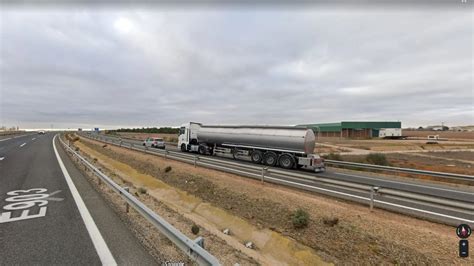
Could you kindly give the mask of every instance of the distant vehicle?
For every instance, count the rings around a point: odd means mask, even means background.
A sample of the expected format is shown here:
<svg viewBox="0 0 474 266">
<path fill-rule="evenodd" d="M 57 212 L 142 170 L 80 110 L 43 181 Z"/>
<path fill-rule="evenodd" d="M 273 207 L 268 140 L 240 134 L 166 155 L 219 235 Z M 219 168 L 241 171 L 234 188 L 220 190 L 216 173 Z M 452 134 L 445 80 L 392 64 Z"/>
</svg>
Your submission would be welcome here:
<svg viewBox="0 0 474 266">
<path fill-rule="evenodd" d="M 41 130 L 37 132 L 39 133 L 37 134 L 45 134 L 45 131 Z"/>
<path fill-rule="evenodd" d="M 143 146 L 155 148 L 165 149 L 165 143 L 163 139 L 161 138 L 154 138 L 150 137 L 145 140 L 144 139 Z"/>
<path fill-rule="evenodd" d="M 438 144 L 438 140 L 440 140 L 439 135 L 428 135 L 427 138 L 427 142 L 425 143 L 430 144 Z"/>
<path fill-rule="evenodd" d="M 283 168 L 289 169 L 305 167 L 313 170 L 319 172 L 325 171 L 324 159 L 317 154 L 313 154 L 315 146 L 315 137 L 314 132 L 310 129 L 299 127 L 265 126 L 208 126 L 197 123 L 192 122 L 184 124 L 180 128 L 178 146 L 183 152 L 196 152 L 202 155 L 231 155 L 234 159 L 241 158 L 245 158 L 250 159 L 253 163 L 262 164 L 269 166 L 279 166 Z"/>
</svg>

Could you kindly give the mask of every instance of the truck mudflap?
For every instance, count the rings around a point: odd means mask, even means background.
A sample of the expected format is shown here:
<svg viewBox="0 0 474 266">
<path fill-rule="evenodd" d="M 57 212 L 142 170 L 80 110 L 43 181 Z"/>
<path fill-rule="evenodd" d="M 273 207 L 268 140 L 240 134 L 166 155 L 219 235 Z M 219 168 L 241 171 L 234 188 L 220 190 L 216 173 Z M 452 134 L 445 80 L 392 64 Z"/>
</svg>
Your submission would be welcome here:
<svg viewBox="0 0 474 266">
<path fill-rule="evenodd" d="M 318 155 L 313 155 L 312 162 L 312 166 L 314 169 L 314 171 L 320 173 L 320 172 L 324 172 L 326 170 L 324 160 L 324 158 L 323 158 Z"/>
<path fill-rule="evenodd" d="M 298 164 L 307 168 L 305 169 L 312 169 L 316 172 L 324 172 L 326 168 L 325 167 L 324 159 L 319 156 L 320 155 L 314 154 L 310 154 L 305 157 L 299 157 L 298 160 Z"/>
</svg>

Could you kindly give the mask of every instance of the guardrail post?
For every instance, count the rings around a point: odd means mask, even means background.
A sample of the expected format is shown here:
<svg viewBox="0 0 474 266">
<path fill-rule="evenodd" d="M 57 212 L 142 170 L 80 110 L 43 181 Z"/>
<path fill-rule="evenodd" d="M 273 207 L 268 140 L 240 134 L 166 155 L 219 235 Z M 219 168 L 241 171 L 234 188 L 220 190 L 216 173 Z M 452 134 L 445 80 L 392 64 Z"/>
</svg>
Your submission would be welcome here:
<svg viewBox="0 0 474 266">
<path fill-rule="evenodd" d="M 119 145 L 121 148 L 122 145 L 122 141 L 123 143 L 122 139 L 120 139 Z"/>
<path fill-rule="evenodd" d="M 193 241 L 201 247 L 204 248 L 204 238 L 200 236 L 198 237 Z"/>
<path fill-rule="evenodd" d="M 199 162 L 199 156 L 195 156 L 194 159 L 194 167 L 196 167 L 197 163 L 198 160 Z"/>
<path fill-rule="evenodd" d="M 268 169 L 268 167 L 262 167 L 261 176 L 261 182 L 264 183 L 265 174 Z"/>
<path fill-rule="evenodd" d="M 98 178 L 98 185 L 101 186 L 102 185 L 102 181 L 100 176 L 97 174 L 96 175 Z M 94 173 L 94 171 L 92 168 L 92 173 Z"/>
<path fill-rule="evenodd" d="M 165 150 L 165 155 L 164 156 L 166 160 L 169 153 L 169 151 L 167 150 Z"/>
<path fill-rule="evenodd" d="M 129 213 L 129 206 L 128 202 L 125 203 L 126 209 L 126 213 Z M 129 187 L 124 187 L 124 190 L 128 192 L 129 192 Z"/>
<path fill-rule="evenodd" d="M 373 211 L 374 203 L 374 194 L 375 196 L 380 188 L 381 187 L 379 187 L 373 186 L 372 188 L 371 186 L 370 197 L 370 209 L 371 213 Z"/>
</svg>

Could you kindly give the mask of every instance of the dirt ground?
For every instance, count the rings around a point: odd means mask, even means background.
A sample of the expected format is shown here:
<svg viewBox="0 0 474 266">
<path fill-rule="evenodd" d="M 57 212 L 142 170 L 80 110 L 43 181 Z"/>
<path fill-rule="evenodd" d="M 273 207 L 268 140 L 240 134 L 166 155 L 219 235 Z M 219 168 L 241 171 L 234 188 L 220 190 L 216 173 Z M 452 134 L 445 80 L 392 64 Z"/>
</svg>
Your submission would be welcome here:
<svg viewBox="0 0 474 266">
<path fill-rule="evenodd" d="M 465 161 L 472 161 L 474 164 L 474 152 L 462 151 L 458 151 L 460 152 L 430 152 L 425 154 L 428 155 L 443 158 L 453 159 L 457 159 Z"/>
<path fill-rule="evenodd" d="M 172 225 L 193 240 L 199 236 L 205 238 L 205 249 L 217 257 L 220 262 L 224 265 L 233 265 L 238 262 L 241 265 L 259 265 L 256 261 L 239 251 L 229 246 L 222 240 L 204 228 L 200 227 L 197 236 L 192 233 L 191 228 L 195 223 L 158 200 L 147 192 L 144 193 L 139 190 L 143 187 L 138 187 L 131 183 L 114 171 L 110 170 L 97 160 L 82 151 L 78 151 L 103 172 L 114 180 L 115 182 L 123 187 L 129 187 L 132 194 L 148 207 L 165 219 Z M 196 265 L 191 260 L 168 239 L 157 230 L 154 226 L 131 207 L 129 213 L 126 214 L 125 203 L 121 197 L 102 182 L 98 182 L 97 177 L 93 175 L 91 171 L 85 170 L 83 166 L 79 164 L 76 158 L 72 158 L 75 163 L 78 167 L 89 179 L 96 190 L 101 191 L 108 203 L 136 236 L 142 244 L 156 260 L 158 264 L 163 264 L 167 262 L 182 262 L 186 265 Z"/>
<path fill-rule="evenodd" d="M 429 135 L 439 135 L 440 138 L 456 139 L 463 140 L 463 139 L 470 140 L 474 140 L 474 132 L 469 132 L 465 131 L 461 132 L 449 131 L 427 131 L 429 130 L 419 131 L 403 130 L 403 134 L 404 136 L 413 137 L 420 137 L 425 138 Z"/>
<path fill-rule="evenodd" d="M 445 159 L 442 155 L 446 152 L 434 152 L 432 153 L 396 153 L 384 154 L 391 166 L 406 168 L 411 168 L 415 169 L 433 171 L 453 173 L 470 175 L 474 175 L 474 161 L 469 161 L 468 158 L 474 158 L 474 152 L 449 152 L 453 154 L 451 158 L 449 154 Z M 343 161 L 361 162 L 365 163 L 365 155 L 342 155 L 341 157 Z M 442 180 L 438 178 L 421 177 L 424 179 Z M 416 178 L 421 176 L 412 176 Z"/>
<path fill-rule="evenodd" d="M 343 151 L 334 151 L 337 152 L 344 152 L 345 148 L 350 150 L 351 148 L 355 149 L 368 150 L 376 152 L 391 151 L 418 151 L 422 152 L 432 150 L 436 150 L 469 149 L 474 149 L 474 139 L 469 141 L 439 141 L 438 144 L 427 144 L 425 140 L 388 140 L 382 139 L 360 140 L 329 138 L 321 138 L 320 141 L 316 143 L 316 150 L 323 148 L 325 144 L 335 147 Z"/>
<path fill-rule="evenodd" d="M 325 260 L 340 264 L 431 264 L 436 265 L 459 264 L 473 264 L 472 259 L 462 260 L 457 257 L 457 238 L 452 227 L 437 224 L 380 210 L 370 213 L 367 207 L 355 204 L 270 184 L 262 184 L 257 181 L 226 173 L 192 166 L 174 161 L 121 148 L 108 146 L 103 148 L 103 144 L 88 140 L 81 139 L 81 143 L 105 156 L 127 164 L 140 172 L 153 176 L 171 186 L 176 187 L 232 214 L 258 227 L 269 229 L 295 239 L 299 242 L 314 249 Z M 298 208 L 302 208 L 310 214 L 310 221 L 308 227 L 303 229 L 294 229 L 291 223 L 291 213 Z M 338 218 L 338 223 L 332 227 L 323 221 Z M 167 173 L 163 171 L 168 165 L 173 169 Z"/>
</svg>

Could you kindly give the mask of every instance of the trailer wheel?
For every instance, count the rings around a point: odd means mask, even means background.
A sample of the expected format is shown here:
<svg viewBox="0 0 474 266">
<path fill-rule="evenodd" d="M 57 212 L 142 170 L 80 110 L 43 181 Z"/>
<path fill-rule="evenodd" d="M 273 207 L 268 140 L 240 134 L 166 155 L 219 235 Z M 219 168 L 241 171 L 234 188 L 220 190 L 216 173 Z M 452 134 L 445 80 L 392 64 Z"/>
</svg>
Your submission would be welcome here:
<svg viewBox="0 0 474 266">
<path fill-rule="evenodd" d="M 274 152 L 266 152 L 263 157 L 264 164 L 268 165 L 269 166 L 275 166 L 277 162 L 278 158 L 277 154 Z"/>
<path fill-rule="evenodd" d="M 262 157 L 262 152 L 257 150 L 253 150 L 255 151 L 252 151 L 251 155 L 251 159 L 253 163 L 261 163 L 262 159 L 263 155 Z"/>
<path fill-rule="evenodd" d="M 182 152 L 186 152 L 187 151 L 186 146 L 184 143 L 181 145 L 181 150 Z"/>
<path fill-rule="evenodd" d="M 284 168 L 286 169 L 290 169 L 293 168 L 294 164 L 294 160 L 292 156 L 288 154 L 284 154 L 280 156 L 279 161 L 279 165 Z"/>
<path fill-rule="evenodd" d="M 204 155 L 206 154 L 206 148 L 203 146 L 199 146 L 198 151 L 199 154 Z"/>
</svg>

